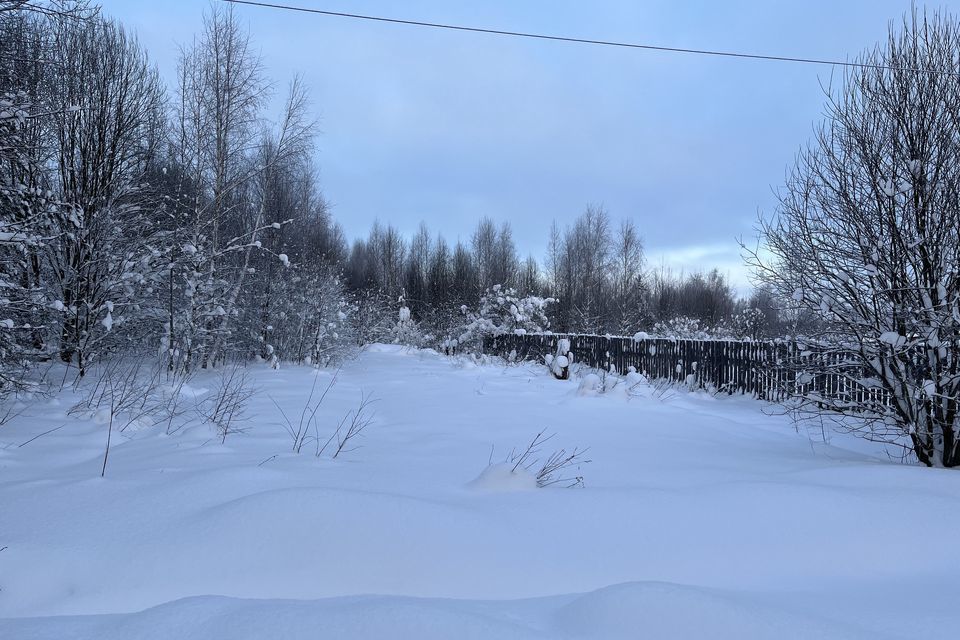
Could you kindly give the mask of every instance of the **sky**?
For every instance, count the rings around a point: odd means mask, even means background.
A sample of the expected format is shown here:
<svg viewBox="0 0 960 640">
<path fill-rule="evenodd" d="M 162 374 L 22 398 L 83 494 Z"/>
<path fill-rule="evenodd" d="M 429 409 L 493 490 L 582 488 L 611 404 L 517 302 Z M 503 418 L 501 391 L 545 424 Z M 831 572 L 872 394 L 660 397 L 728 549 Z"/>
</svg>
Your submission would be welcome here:
<svg viewBox="0 0 960 640">
<path fill-rule="evenodd" d="M 364 236 L 376 218 L 412 235 L 421 221 L 450 241 L 467 240 L 480 216 L 511 223 L 519 253 L 543 259 L 552 220 L 567 227 L 589 205 L 603 205 L 614 221 L 631 218 L 644 236 L 648 265 L 689 272 L 717 267 L 744 293 L 750 280 L 741 260 L 738 239 L 754 240 L 757 217 L 775 213 L 775 191 L 823 113 L 824 85 L 843 77 L 835 67 L 709 57 L 541 41 L 386 24 L 236 5 L 277 88 L 276 112 L 288 81 L 299 73 L 309 88 L 321 131 L 317 149 L 322 189 L 349 238 Z M 882 39 L 890 22 L 909 10 L 910 0 L 657 1 L 621 0 L 542 0 L 470 2 L 463 0 L 276 0 L 309 8 L 583 38 L 845 61 Z M 206 0 L 102 0 L 103 10 L 134 30 L 172 87 L 179 48 L 200 32 Z"/>
</svg>

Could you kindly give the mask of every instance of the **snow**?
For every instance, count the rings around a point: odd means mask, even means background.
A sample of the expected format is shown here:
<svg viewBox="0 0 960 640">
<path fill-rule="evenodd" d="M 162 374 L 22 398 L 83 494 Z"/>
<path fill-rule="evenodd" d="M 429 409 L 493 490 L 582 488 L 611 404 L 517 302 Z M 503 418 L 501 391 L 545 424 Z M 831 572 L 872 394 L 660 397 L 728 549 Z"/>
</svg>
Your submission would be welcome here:
<svg viewBox="0 0 960 640">
<path fill-rule="evenodd" d="M 603 385 L 600 377 L 594 373 L 588 373 L 581 378 L 580 378 L 578 386 L 578 395 L 583 396 L 594 396 L 601 392 Z"/>
<path fill-rule="evenodd" d="M 906 338 L 895 331 L 889 331 L 887 332 L 883 332 L 879 337 L 879 341 L 890 345 L 891 347 L 896 348 L 902 347 L 906 342 Z"/>
<path fill-rule="evenodd" d="M 493 492 L 512 491 L 525 491 L 537 489 L 536 477 L 523 468 L 515 468 L 515 464 L 504 463 L 492 464 L 485 468 L 468 486 L 474 489 Z"/>
<path fill-rule="evenodd" d="M 327 435 L 366 392 L 376 398 L 374 419 L 354 450 L 335 459 L 294 453 L 273 400 L 291 416 L 299 413 L 315 379 L 325 388 L 334 372 L 303 367 L 250 367 L 255 388 L 243 432 L 229 435 L 221 445 L 212 426 L 195 422 L 170 436 L 159 426 L 115 432 L 106 478 L 99 477 L 107 428 L 97 418 L 67 415 L 77 398 L 72 391 L 26 400 L 21 414 L 0 427 L 0 577 L 0 638 L 182 639 L 339 638 L 952 638 L 960 619 L 954 603 L 960 554 L 956 544 L 937 545 L 935 553 L 916 553 L 916 540 L 952 541 L 960 527 L 960 477 L 953 471 L 897 464 L 876 446 L 835 432 L 821 439 L 820 424 L 797 427 L 772 407 L 753 399 L 682 391 L 661 394 L 634 371 L 612 391 L 579 395 L 587 370 L 574 371 L 569 381 L 555 380 L 541 363 L 497 364 L 382 344 L 345 363 L 317 416 Z M 557 434 L 544 449 L 590 447 L 583 488 L 534 488 L 528 475 L 511 476 L 501 463 L 510 451 L 521 450 L 543 429 Z M 214 394 L 220 374 L 201 374 L 180 391 L 186 401 Z"/>
</svg>

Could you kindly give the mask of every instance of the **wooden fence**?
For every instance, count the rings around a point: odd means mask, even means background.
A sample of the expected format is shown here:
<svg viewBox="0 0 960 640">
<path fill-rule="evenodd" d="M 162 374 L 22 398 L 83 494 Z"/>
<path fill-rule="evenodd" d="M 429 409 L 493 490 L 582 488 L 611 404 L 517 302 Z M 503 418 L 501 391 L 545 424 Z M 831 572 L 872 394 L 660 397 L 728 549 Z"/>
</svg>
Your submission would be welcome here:
<svg viewBox="0 0 960 640">
<path fill-rule="evenodd" d="M 858 364 L 842 351 L 815 350 L 795 342 L 784 341 L 697 340 L 657 338 L 635 339 L 626 337 L 562 334 L 527 334 L 490 337 L 484 340 L 483 349 L 485 353 L 521 360 L 543 360 L 545 355 L 555 353 L 560 339 L 568 339 L 574 363 L 624 374 L 631 367 L 652 379 L 667 379 L 697 387 L 723 392 L 748 394 L 776 402 L 796 393 L 846 399 L 861 404 L 885 405 L 890 401 L 885 391 L 866 382 L 864 374 Z"/>
</svg>

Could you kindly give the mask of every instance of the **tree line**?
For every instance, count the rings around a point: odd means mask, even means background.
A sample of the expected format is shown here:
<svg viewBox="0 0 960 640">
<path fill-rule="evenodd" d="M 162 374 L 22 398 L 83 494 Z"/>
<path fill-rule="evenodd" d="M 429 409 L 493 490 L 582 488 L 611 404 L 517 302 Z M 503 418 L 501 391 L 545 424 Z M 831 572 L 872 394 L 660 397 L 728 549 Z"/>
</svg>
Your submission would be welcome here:
<svg viewBox="0 0 960 640">
<path fill-rule="evenodd" d="M 464 305 L 473 306 L 481 295 L 497 284 L 515 289 L 522 294 L 553 298 L 547 317 L 553 330 L 574 333 L 630 335 L 642 329 L 757 338 L 777 335 L 789 325 L 780 322 L 779 303 L 768 289 L 759 289 L 746 299 L 740 298 L 726 277 L 716 269 L 707 272 L 675 273 L 666 268 L 652 269 L 646 264 L 642 236 L 631 218 L 615 223 L 603 207 L 590 206 L 565 230 L 555 223 L 550 228 L 544 266 L 532 255 L 520 259 L 509 223 L 496 224 L 491 218 L 481 218 L 469 238 L 451 246 L 441 234 L 433 235 L 424 222 L 409 239 L 393 225 L 374 222 L 367 237 L 355 240 L 350 246 L 340 233 L 337 255 L 341 255 L 346 281 L 352 291 L 381 295 L 387 305 L 402 298 L 417 320 L 442 328 L 449 317 L 456 317 Z M 750 330 L 741 329 L 740 317 L 752 318 Z"/>
</svg>

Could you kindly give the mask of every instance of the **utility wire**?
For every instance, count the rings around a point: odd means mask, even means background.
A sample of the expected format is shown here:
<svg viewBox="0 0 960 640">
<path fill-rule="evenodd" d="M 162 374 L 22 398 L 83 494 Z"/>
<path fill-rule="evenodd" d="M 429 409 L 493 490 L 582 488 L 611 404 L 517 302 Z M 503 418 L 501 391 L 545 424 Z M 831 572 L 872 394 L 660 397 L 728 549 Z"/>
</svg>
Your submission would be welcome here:
<svg viewBox="0 0 960 640">
<path fill-rule="evenodd" d="M 251 0 L 221 0 L 229 3 L 328 16 L 429 28 L 562 42 L 666 52 L 744 59 L 748 59 L 881 70 L 904 71 L 956 76 L 960 74 L 948 71 L 824 59 L 743 53 L 739 52 L 661 46 L 647 44 L 591 39 L 512 31 L 438 23 L 332 11 Z"/>
</svg>

